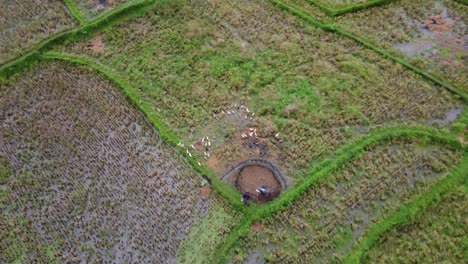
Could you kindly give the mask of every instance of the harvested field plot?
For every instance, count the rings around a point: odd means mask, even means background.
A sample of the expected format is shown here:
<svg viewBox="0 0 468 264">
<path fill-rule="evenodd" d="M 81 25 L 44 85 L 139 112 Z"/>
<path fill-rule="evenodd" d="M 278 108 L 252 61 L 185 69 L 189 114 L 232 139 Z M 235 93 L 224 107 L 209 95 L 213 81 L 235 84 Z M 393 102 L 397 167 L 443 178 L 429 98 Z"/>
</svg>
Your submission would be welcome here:
<svg viewBox="0 0 468 264">
<path fill-rule="evenodd" d="M 60 262 L 73 262 L 81 260 L 101 262 L 148 262 L 171 263 L 175 261 L 179 246 L 188 233 L 190 226 L 204 215 L 209 207 L 213 210 L 217 210 L 219 202 L 213 204 L 216 194 L 212 194 L 205 202 L 200 195 L 200 179 L 172 147 L 168 146 L 145 121 L 142 115 L 133 108 L 113 85 L 88 70 L 72 67 L 64 63 L 51 63 L 36 67 L 22 78 L 0 88 L 0 158 L 8 163 L 13 175 L 2 178 L 0 184 L 2 193 L 0 226 L 13 224 L 15 231 L 4 234 L 9 240 L 2 240 L 0 260 L 9 262 L 19 258 L 30 261 L 51 256 Z M 223 204 L 225 217 L 230 217 L 228 204 Z M 37 250 L 31 251 L 23 243 L 29 243 Z M 26 232 L 27 237 L 19 236 L 15 232 Z"/>
<path fill-rule="evenodd" d="M 19 1 L 7 0 L 1 0 L 0 3 L 0 64 L 4 63 L 17 57 L 33 47 L 43 40 L 65 30 L 72 28 L 76 23 L 70 15 L 62 1 L 56 0 L 23 0 Z"/>
<path fill-rule="evenodd" d="M 428 209 L 426 213 L 419 218 L 412 224 L 399 227 L 393 230 L 383 238 L 379 242 L 368 254 L 367 263 L 405 262 L 407 259 L 411 259 L 418 263 L 429 262 L 441 262 L 460 263 L 464 261 L 464 251 L 467 249 L 463 246 L 467 231 L 468 224 L 466 219 L 468 204 L 468 199 L 465 187 L 462 186 L 453 192 L 444 196 L 442 201 Z M 434 250 L 440 248 L 445 250 Z M 419 241 L 419 243 L 414 243 L 414 241 Z"/>
<path fill-rule="evenodd" d="M 348 40 L 304 26 L 302 21 L 277 9 L 266 1 L 185 1 L 181 0 L 158 6 L 146 15 L 101 32 L 104 47 L 101 53 L 89 48 L 89 42 L 83 42 L 61 49 L 65 52 L 87 55 L 110 67 L 124 77 L 141 93 L 143 100 L 152 104 L 155 112 L 179 134 L 185 146 L 193 145 L 195 154 L 207 158 L 207 164 L 220 175 L 229 167 L 246 158 L 261 156 L 276 161 L 292 179 L 300 178 L 313 160 L 332 153 L 340 144 L 376 127 L 407 123 L 429 124 L 435 118 L 443 118 L 448 110 L 460 108 L 461 103 L 451 95 L 398 65 Z M 206 135 L 212 139 L 208 157 L 204 154 L 205 150 L 197 147 Z"/>
<path fill-rule="evenodd" d="M 468 7 L 453 0 L 439 0 L 435 1 L 423 0 L 415 1 L 399 1 L 383 6 L 356 13 L 345 15 L 336 19 L 336 23 L 356 35 L 370 41 L 377 46 L 385 48 L 397 55 L 407 57 L 414 64 L 435 74 L 445 78 L 466 92 L 468 85 L 466 77 L 468 73 L 468 30 L 468 23 L 467 19 Z"/>
<path fill-rule="evenodd" d="M 446 176 L 452 166 L 461 160 L 462 152 L 435 145 L 427 145 L 425 143 L 401 140 L 378 146 L 367 149 L 363 155 L 330 178 L 316 186 L 298 201 L 282 212 L 274 215 L 270 220 L 263 222 L 261 231 L 251 231 L 244 242 L 242 247 L 236 250 L 236 254 L 233 259 L 236 263 L 246 260 L 253 261 L 257 258 L 263 259 L 269 263 L 328 263 L 341 262 L 357 239 L 363 235 L 370 224 L 382 217 L 416 195 L 425 191 L 428 187 Z"/>
</svg>

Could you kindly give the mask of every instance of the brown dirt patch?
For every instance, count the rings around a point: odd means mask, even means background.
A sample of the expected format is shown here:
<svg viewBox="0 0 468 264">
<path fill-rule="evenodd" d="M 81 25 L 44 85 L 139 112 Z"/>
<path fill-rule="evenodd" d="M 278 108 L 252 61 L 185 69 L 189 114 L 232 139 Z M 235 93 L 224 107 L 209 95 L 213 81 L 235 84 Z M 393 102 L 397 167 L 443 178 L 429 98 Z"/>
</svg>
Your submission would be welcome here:
<svg viewBox="0 0 468 264">
<path fill-rule="evenodd" d="M 200 195 L 204 201 L 205 200 L 209 197 L 209 196 L 212 191 L 212 189 L 210 185 L 205 185 L 204 187 L 200 188 Z"/>
<path fill-rule="evenodd" d="M 257 188 L 264 184 L 274 190 L 274 196 L 269 198 L 273 198 L 279 194 L 281 188 L 280 185 L 270 170 L 264 167 L 256 165 L 250 165 L 252 166 L 247 166 L 241 170 L 237 183 L 241 192 L 245 193 L 249 193 L 252 197 L 252 199 L 258 201 L 263 202 L 269 200 L 256 192 Z"/>
<path fill-rule="evenodd" d="M 91 40 L 89 42 L 87 46 L 93 51 L 95 52 L 102 53 L 104 52 L 104 46 L 103 37 L 101 33 L 97 33 L 95 37 Z"/>
<path fill-rule="evenodd" d="M 197 140 L 194 144 L 193 142 L 193 146 L 194 146 L 196 151 L 200 151 L 204 149 L 204 142 L 201 141 L 203 140 Z"/>
<path fill-rule="evenodd" d="M 259 232 L 261 231 L 263 227 L 262 223 L 261 223 L 257 221 L 256 221 L 252 224 L 251 229 L 254 231 Z"/>
<path fill-rule="evenodd" d="M 429 31 L 436 32 L 441 32 L 446 31 L 454 27 L 453 23 L 444 19 L 440 16 L 432 16 L 427 19 L 423 20 L 422 23 Z"/>
<path fill-rule="evenodd" d="M 212 155 L 207 161 L 207 166 L 211 169 L 215 171 L 217 171 L 220 161 L 220 160 L 216 155 Z"/>
</svg>

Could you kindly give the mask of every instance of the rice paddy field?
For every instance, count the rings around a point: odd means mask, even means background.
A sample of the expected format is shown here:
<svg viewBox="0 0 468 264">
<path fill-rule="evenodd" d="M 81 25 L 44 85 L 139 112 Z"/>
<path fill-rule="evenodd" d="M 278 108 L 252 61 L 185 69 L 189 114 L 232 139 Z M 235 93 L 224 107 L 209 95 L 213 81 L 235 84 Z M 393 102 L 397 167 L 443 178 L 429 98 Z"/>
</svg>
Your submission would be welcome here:
<svg viewBox="0 0 468 264">
<path fill-rule="evenodd" d="M 444 0 L 391 1 L 273 0 L 176 0 L 66 1 L 6 1 L 1 18 L 0 102 L 0 263 L 414 263 L 463 263 L 468 229 L 466 221 L 467 139 L 467 6 L 462 1 Z M 270 186 L 277 194 L 261 199 Z"/>
<path fill-rule="evenodd" d="M 0 2 L 1 6 L 0 11 L 0 38 L 2 39 L 0 43 L 0 63 L 4 63 L 13 59 L 32 48 L 40 42 L 58 33 L 78 25 L 69 14 L 63 2 L 58 0 L 25 0 L 27 1 L 2 0 Z"/>
<path fill-rule="evenodd" d="M 419 67 L 443 78 L 462 89 L 466 91 L 468 84 L 465 77 L 468 73 L 467 62 L 468 58 L 467 47 L 468 22 L 467 17 L 468 11 L 465 5 L 452 0 L 438 1 L 416 0 L 418 1 L 396 1 L 387 5 L 357 13 L 346 14 L 336 19 L 337 24 L 357 35 L 368 40 L 376 45 L 384 48 L 399 56 L 407 58 L 411 62 Z"/>
</svg>

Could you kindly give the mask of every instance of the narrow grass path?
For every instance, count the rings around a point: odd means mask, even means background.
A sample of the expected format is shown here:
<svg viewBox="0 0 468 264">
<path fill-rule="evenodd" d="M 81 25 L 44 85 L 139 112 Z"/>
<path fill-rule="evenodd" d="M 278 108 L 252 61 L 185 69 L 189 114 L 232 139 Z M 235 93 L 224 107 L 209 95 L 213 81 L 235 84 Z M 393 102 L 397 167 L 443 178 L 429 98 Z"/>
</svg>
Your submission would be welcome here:
<svg viewBox="0 0 468 264">
<path fill-rule="evenodd" d="M 42 53 L 48 50 L 53 46 L 65 42 L 69 42 L 87 38 L 91 35 L 104 27 L 118 22 L 127 19 L 146 13 L 152 7 L 157 3 L 162 3 L 169 0 L 135 0 L 110 11 L 106 12 L 92 20 L 87 21 L 78 28 L 73 29 L 60 33 L 42 41 L 34 47 L 21 56 L 10 61 L 0 65 L 0 83 L 5 82 L 10 77 L 30 67 L 30 65 L 37 61 Z M 80 15 L 77 10 L 72 11 L 74 7 L 71 8 L 72 15 L 81 22 Z"/>
<path fill-rule="evenodd" d="M 344 37 L 349 38 L 361 45 L 409 69 L 425 78 L 430 80 L 436 84 L 441 86 L 450 92 L 457 95 L 461 97 L 466 104 L 468 101 L 468 94 L 458 89 L 448 82 L 437 77 L 411 64 L 403 59 L 398 57 L 391 54 L 385 50 L 379 48 L 345 30 L 340 28 L 333 24 L 324 23 L 314 18 L 302 10 L 296 8 L 286 4 L 280 0 L 268 0 L 276 6 L 290 13 L 303 19 L 312 25 L 320 29 L 340 35 Z"/>
<path fill-rule="evenodd" d="M 393 128 L 384 128 L 376 130 L 346 145 L 337 151 L 335 155 L 324 160 L 310 170 L 305 177 L 303 181 L 295 185 L 286 191 L 280 194 L 281 195 L 268 204 L 258 205 L 252 215 L 247 215 L 245 219 L 230 233 L 225 242 L 217 251 L 215 257 L 216 263 L 224 263 L 228 261 L 230 256 L 229 252 L 249 230 L 251 225 L 255 221 L 267 218 L 292 204 L 296 200 L 303 194 L 311 188 L 331 177 L 333 172 L 345 165 L 347 163 L 357 158 L 363 153 L 366 148 L 392 139 L 405 138 L 423 139 L 455 149 L 466 149 L 454 135 L 428 128 L 418 127 L 395 127 Z"/>
<path fill-rule="evenodd" d="M 442 195 L 449 192 L 459 185 L 466 185 L 468 178 L 468 153 L 465 151 L 464 157 L 460 164 L 453 170 L 449 176 L 430 187 L 428 191 L 416 197 L 410 202 L 400 207 L 399 210 L 392 212 L 389 216 L 379 220 L 370 226 L 364 236 L 359 240 L 345 260 L 345 263 L 349 264 L 360 263 L 362 258 L 366 255 L 369 249 L 374 246 L 380 237 L 393 228 L 398 225 L 403 225 L 413 222 L 418 216 L 422 215 L 431 204 L 440 201 Z"/>
<path fill-rule="evenodd" d="M 350 13 L 361 11 L 370 8 L 379 6 L 390 3 L 391 2 L 400 1 L 398 0 L 373 0 L 367 1 L 363 3 L 350 4 L 350 5 L 340 8 L 331 8 L 323 4 L 316 0 L 307 0 L 307 1 L 316 6 L 330 17 L 334 17 Z"/>
<path fill-rule="evenodd" d="M 81 11 L 78 6 L 75 0 L 63 0 L 63 1 L 65 5 L 68 9 L 73 18 L 75 19 L 82 25 L 86 24 L 88 20 L 87 20 L 85 16 Z"/>
<path fill-rule="evenodd" d="M 152 108 L 151 104 L 143 100 L 137 89 L 133 87 L 129 84 L 114 71 L 101 64 L 86 57 L 54 52 L 45 52 L 41 58 L 47 60 L 62 60 L 73 64 L 89 66 L 101 74 L 121 88 L 129 101 L 139 109 L 156 129 L 161 137 L 167 142 L 177 149 L 179 153 L 189 162 L 194 169 L 204 177 L 220 195 L 224 198 L 237 210 L 247 215 L 252 215 L 252 207 L 246 207 L 241 201 L 241 196 L 239 192 L 229 185 L 221 181 L 212 170 L 209 169 L 204 163 L 198 164 L 196 159 L 189 156 L 185 150 L 177 145 L 181 141 L 175 133 L 159 116 L 156 111 Z"/>
</svg>

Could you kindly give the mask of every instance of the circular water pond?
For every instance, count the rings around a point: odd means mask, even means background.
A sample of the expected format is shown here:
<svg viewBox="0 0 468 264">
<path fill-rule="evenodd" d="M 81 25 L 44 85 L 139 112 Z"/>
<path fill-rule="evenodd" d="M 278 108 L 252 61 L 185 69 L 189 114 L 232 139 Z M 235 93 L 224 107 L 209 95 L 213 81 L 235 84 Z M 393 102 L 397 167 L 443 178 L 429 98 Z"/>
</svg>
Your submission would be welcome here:
<svg viewBox="0 0 468 264">
<path fill-rule="evenodd" d="M 271 200 L 280 194 L 281 191 L 287 187 L 287 182 L 284 176 L 277 167 L 271 161 L 256 158 L 254 159 L 249 159 L 241 162 L 235 166 L 222 177 L 222 180 L 229 183 L 235 187 L 246 197 L 250 200 L 258 202 L 266 202 Z"/>
</svg>

